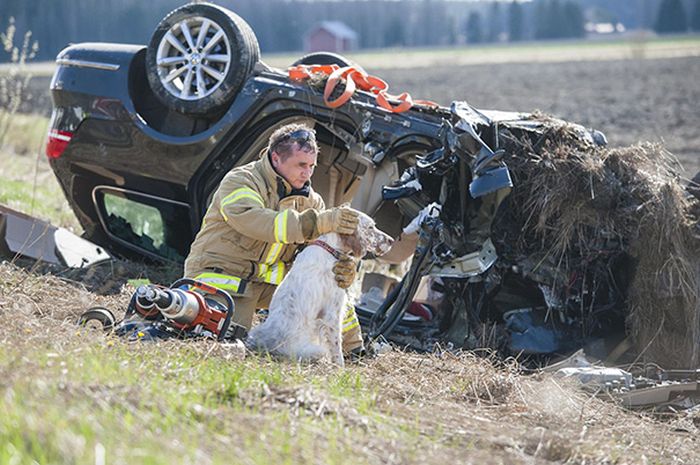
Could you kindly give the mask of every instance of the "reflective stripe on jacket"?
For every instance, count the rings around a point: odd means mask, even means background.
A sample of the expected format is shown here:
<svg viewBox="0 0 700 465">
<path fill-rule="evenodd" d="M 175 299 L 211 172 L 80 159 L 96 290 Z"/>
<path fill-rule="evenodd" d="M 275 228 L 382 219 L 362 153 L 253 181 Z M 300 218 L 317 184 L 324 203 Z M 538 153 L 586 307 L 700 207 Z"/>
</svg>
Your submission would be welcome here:
<svg viewBox="0 0 700 465">
<path fill-rule="evenodd" d="M 348 302 L 346 306 L 345 313 L 343 317 L 342 324 L 342 332 L 343 334 L 347 333 L 360 326 L 359 320 L 356 313 L 354 305 L 352 303 Z"/>
<path fill-rule="evenodd" d="M 243 294 L 245 291 L 246 281 L 238 277 L 211 272 L 205 272 L 194 277 L 195 280 L 203 282 L 217 288 L 233 294 Z"/>
<path fill-rule="evenodd" d="M 309 208 L 324 209 L 324 204 L 320 195 L 309 188 L 308 195 L 293 193 L 292 187 L 274 171 L 267 154 L 262 154 L 259 160 L 234 169 L 227 173 L 214 195 L 185 263 L 185 276 L 191 278 L 216 271 L 219 275 L 255 281 L 279 284 L 290 266 L 298 245 L 305 242 L 298 214 Z"/>
</svg>

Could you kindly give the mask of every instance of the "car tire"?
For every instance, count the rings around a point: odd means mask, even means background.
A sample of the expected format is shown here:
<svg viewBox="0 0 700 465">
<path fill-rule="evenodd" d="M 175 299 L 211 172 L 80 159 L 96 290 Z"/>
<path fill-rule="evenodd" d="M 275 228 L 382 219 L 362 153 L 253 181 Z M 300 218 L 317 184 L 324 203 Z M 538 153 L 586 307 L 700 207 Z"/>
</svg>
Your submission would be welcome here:
<svg viewBox="0 0 700 465">
<path fill-rule="evenodd" d="M 110 332 L 114 327 L 117 321 L 111 311 L 103 307 L 92 307 L 81 315 L 78 320 L 78 325 L 82 327 L 101 329 L 106 332 Z"/>
<path fill-rule="evenodd" d="M 300 58 L 293 63 L 292 66 L 303 65 L 330 65 L 335 64 L 342 67 L 353 66 L 358 66 L 354 62 L 343 56 L 332 52 L 315 52 L 306 55 Z"/>
<path fill-rule="evenodd" d="M 241 18 L 229 10 L 212 4 L 200 3 L 185 5 L 169 13 L 159 24 L 155 30 L 146 53 L 146 72 L 151 88 L 158 99 L 169 108 L 184 114 L 203 115 L 219 111 L 229 104 L 240 90 L 259 59 L 260 53 L 258 42 L 250 26 Z"/>
</svg>

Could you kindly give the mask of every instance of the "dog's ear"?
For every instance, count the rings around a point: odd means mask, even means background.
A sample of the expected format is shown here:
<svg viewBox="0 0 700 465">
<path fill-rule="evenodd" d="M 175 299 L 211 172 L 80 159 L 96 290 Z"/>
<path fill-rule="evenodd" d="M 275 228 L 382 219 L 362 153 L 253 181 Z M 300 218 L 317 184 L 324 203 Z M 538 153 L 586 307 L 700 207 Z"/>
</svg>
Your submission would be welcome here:
<svg viewBox="0 0 700 465">
<path fill-rule="evenodd" d="M 362 258 L 366 251 L 360 238 L 360 234 L 361 234 L 359 226 L 354 233 L 349 235 L 343 234 L 339 234 L 342 244 L 344 249 L 352 251 L 352 254 L 357 258 Z"/>
</svg>

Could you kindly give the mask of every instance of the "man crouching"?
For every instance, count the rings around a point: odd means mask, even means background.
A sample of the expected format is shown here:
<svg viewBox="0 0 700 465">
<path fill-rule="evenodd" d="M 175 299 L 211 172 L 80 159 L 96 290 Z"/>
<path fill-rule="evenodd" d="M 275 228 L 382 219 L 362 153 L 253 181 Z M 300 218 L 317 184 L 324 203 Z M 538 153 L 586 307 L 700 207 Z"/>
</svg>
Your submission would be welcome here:
<svg viewBox="0 0 700 465">
<path fill-rule="evenodd" d="M 347 207 L 337 207 L 326 210 L 322 197 L 311 189 L 310 180 L 317 163 L 318 148 L 314 130 L 302 124 L 290 124 L 277 129 L 270 137 L 267 148 L 258 160 L 233 169 L 226 174 L 215 193 L 185 263 L 185 277 L 204 282 L 228 292 L 233 297 L 235 304 L 234 322 L 250 330 L 256 309 L 268 307 L 274 292 L 291 266 L 298 246 L 329 232 L 353 234 L 359 221 L 357 212 Z M 354 308 L 350 305 L 343 320 L 343 349 L 345 353 L 362 349 L 362 335 Z M 350 287 L 355 275 L 355 264 L 351 258 L 337 261 L 333 270 L 339 287 Z"/>
</svg>

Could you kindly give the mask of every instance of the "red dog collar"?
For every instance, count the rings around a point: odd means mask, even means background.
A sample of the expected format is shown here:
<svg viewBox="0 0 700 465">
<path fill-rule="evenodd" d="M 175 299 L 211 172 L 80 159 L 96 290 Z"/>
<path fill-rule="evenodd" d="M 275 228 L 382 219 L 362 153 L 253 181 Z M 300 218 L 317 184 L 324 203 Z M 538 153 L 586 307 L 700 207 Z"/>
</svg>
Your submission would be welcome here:
<svg viewBox="0 0 700 465">
<path fill-rule="evenodd" d="M 336 260 L 340 260 L 344 255 L 343 253 L 332 247 L 328 244 L 327 243 L 320 240 L 315 240 L 311 242 L 310 241 L 309 245 L 316 245 L 322 248 L 331 254 Z"/>
</svg>

